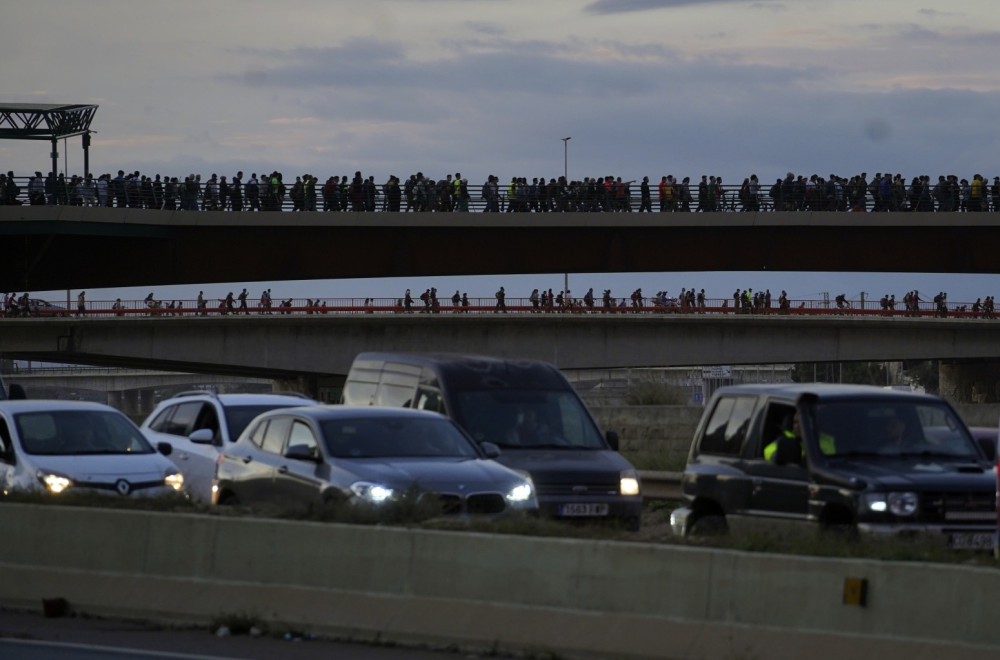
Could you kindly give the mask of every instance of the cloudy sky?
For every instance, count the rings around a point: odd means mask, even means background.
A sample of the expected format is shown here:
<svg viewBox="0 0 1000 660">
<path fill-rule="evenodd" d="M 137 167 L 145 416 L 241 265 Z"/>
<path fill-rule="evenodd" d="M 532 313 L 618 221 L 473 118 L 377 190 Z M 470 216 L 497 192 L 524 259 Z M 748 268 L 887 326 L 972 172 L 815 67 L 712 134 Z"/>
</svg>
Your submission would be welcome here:
<svg viewBox="0 0 1000 660">
<path fill-rule="evenodd" d="M 1000 20 L 995 1 L 938 2 L 929 0 L 549 0 L 267 0 L 87 0 L 5 0 L 0 18 L 0 102 L 98 103 L 90 162 L 93 173 L 133 170 L 176 176 L 276 169 L 288 174 L 371 174 L 379 181 L 420 171 L 434 178 L 459 171 L 476 185 L 488 176 L 559 176 L 567 159 L 570 178 L 610 174 L 629 178 L 714 174 L 735 185 L 752 172 L 768 183 L 787 172 L 849 175 L 890 170 L 910 178 L 917 174 L 1000 175 L 998 118 L 1000 114 Z M 613 288 L 620 296 L 639 285 L 647 291 L 695 286 L 721 298 L 737 286 L 788 290 L 793 297 L 813 297 L 824 291 L 875 294 L 947 289 L 951 301 L 1000 292 L 1000 278 L 917 275 L 668 274 L 570 275 L 572 290 Z M 399 296 L 402 287 L 469 290 L 470 295 L 491 295 L 500 280 L 513 292 L 538 286 L 560 288 L 563 275 L 452 280 L 281 283 L 283 296 Z M 50 168 L 48 142 L 0 142 L 0 168 L 21 174 Z M 68 173 L 83 172 L 79 141 L 63 150 Z M 161 296 L 193 297 L 198 291 L 163 286 Z"/>
</svg>

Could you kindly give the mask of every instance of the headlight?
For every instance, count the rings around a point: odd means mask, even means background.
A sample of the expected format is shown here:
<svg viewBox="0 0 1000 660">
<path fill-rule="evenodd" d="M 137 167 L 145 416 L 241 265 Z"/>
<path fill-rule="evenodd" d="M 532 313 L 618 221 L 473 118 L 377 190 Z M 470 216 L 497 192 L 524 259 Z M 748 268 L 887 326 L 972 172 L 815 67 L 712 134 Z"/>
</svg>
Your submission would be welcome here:
<svg viewBox="0 0 1000 660">
<path fill-rule="evenodd" d="M 524 482 L 512 488 L 506 495 L 506 499 L 510 502 L 515 503 L 521 503 L 526 502 L 532 499 L 534 495 L 534 489 L 531 482 Z"/>
<path fill-rule="evenodd" d="M 42 482 L 47 490 L 54 494 L 58 494 L 62 492 L 72 485 L 72 480 L 64 476 L 50 473 L 46 473 L 42 471 L 38 471 L 36 475 L 40 482 Z"/>
<path fill-rule="evenodd" d="M 917 512 L 919 501 L 918 495 L 913 492 L 893 492 L 889 493 L 873 493 L 865 495 L 864 499 L 867 507 L 871 512 L 882 513 L 888 512 L 901 517 L 912 516 Z"/>
<path fill-rule="evenodd" d="M 640 491 L 638 476 L 636 470 L 626 470 L 621 472 L 620 479 L 620 494 L 627 496 L 633 496 L 638 495 Z"/>
<path fill-rule="evenodd" d="M 900 516 L 910 516 L 916 514 L 918 507 L 918 497 L 916 493 L 912 492 L 901 492 L 897 493 L 889 493 L 887 499 L 889 511 L 895 515 Z"/>
<path fill-rule="evenodd" d="M 183 474 L 175 472 L 167 475 L 164 480 L 164 484 L 176 491 L 180 491 L 183 487 L 184 479 Z"/>
<path fill-rule="evenodd" d="M 379 484 L 367 482 L 356 482 L 350 486 L 350 490 L 358 497 L 368 502 L 376 504 L 380 504 L 393 498 L 394 492 L 391 488 L 387 488 Z"/>
</svg>

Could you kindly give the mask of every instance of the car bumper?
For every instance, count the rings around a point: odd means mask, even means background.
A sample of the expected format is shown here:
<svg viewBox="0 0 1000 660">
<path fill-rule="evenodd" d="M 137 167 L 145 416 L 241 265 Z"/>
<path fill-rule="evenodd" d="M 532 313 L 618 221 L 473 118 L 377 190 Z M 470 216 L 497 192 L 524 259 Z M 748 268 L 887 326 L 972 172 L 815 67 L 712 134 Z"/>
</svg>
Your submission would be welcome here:
<svg viewBox="0 0 1000 660">
<path fill-rule="evenodd" d="M 858 523 L 857 528 L 860 533 L 867 536 L 885 538 L 897 536 L 922 536 L 939 539 L 954 547 L 981 548 L 992 548 L 997 531 L 997 526 L 993 525 L 959 526 L 949 525 L 915 524 L 891 524 L 865 523 Z"/>
<path fill-rule="evenodd" d="M 673 534 L 677 536 L 685 536 L 689 528 L 688 524 L 692 514 L 692 510 L 688 507 L 680 507 L 672 511 L 670 517 L 670 524 Z"/>
</svg>

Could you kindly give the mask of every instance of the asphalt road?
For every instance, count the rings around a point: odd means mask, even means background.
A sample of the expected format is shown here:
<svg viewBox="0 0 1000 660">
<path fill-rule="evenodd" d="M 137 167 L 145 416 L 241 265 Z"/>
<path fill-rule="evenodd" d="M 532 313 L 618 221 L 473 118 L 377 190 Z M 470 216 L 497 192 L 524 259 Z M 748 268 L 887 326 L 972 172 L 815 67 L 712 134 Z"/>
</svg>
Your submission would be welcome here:
<svg viewBox="0 0 1000 660">
<path fill-rule="evenodd" d="M 231 636 L 219 637 L 204 629 L 170 628 L 155 624 L 109 619 L 87 618 L 69 616 L 48 618 L 40 614 L 0 609 L 0 658 L 6 660 L 265 660 L 453 660 L 478 657 L 468 654 L 420 649 L 345 643 L 319 639 L 293 641 L 268 637 Z"/>
</svg>

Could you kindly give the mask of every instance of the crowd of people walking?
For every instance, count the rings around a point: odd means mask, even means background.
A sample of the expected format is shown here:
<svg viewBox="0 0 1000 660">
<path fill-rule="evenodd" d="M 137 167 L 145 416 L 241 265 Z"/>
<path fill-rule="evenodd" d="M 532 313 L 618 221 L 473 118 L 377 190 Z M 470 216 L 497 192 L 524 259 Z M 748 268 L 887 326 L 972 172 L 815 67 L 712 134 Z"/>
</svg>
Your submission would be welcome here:
<svg viewBox="0 0 1000 660">
<path fill-rule="evenodd" d="M 907 180 L 903 175 L 879 172 L 870 178 L 866 172 L 851 176 L 788 173 L 771 184 L 762 184 L 755 173 L 738 185 L 724 184 L 721 176 L 705 175 L 695 184 L 690 177 L 663 176 L 655 183 L 647 175 L 638 181 L 610 175 L 571 180 L 564 177 L 512 177 L 507 184 L 492 174 L 480 185 L 471 185 L 459 171 L 435 180 L 418 171 L 403 180 L 392 174 L 380 185 L 372 175 L 334 175 L 323 181 L 309 173 L 286 178 L 279 171 L 228 176 L 191 174 L 181 177 L 119 170 L 117 175 L 71 175 L 37 172 L 27 177 L 17 177 L 12 170 L 0 175 L 0 205 L 69 205 L 195 211 L 454 212 L 718 212 L 722 211 L 935 212 L 1000 212 L 1000 176 L 990 182 L 978 172 L 968 179 L 951 174 L 937 176 L 919 175 Z"/>
</svg>

